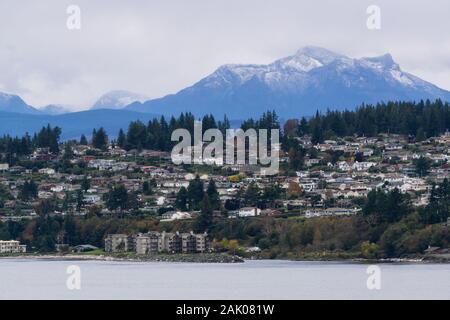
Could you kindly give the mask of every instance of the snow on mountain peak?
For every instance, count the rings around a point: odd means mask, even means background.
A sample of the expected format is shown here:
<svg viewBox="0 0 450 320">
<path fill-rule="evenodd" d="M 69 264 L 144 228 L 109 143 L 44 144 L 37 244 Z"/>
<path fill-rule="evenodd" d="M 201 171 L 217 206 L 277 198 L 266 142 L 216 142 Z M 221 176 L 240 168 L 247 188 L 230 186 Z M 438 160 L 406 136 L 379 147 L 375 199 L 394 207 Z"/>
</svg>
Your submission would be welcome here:
<svg viewBox="0 0 450 320">
<path fill-rule="evenodd" d="M 243 85 L 248 83 L 252 89 L 259 83 L 274 91 L 298 93 L 325 87 L 330 83 L 339 84 L 347 88 L 356 88 L 361 89 L 370 83 L 380 85 L 402 88 L 408 88 L 412 90 L 424 90 L 431 93 L 437 90 L 430 84 L 402 70 L 389 53 L 380 56 L 357 58 L 348 57 L 323 48 L 307 46 L 300 49 L 293 55 L 275 61 L 267 65 L 243 64 L 230 64 L 219 67 L 216 71 L 199 82 L 199 87 L 212 88 L 234 92 Z"/>
<path fill-rule="evenodd" d="M 392 57 L 389 53 L 383 55 L 375 57 L 365 57 L 360 59 L 361 61 L 366 63 L 367 65 L 368 66 L 377 69 L 389 70 L 390 69 L 399 69 L 399 67 L 397 63 L 396 64 Z"/>
<path fill-rule="evenodd" d="M 442 89 L 413 75 L 403 71 L 390 54 L 366 58 L 353 58 L 316 47 L 303 47 L 294 54 L 265 65 L 245 64 L 224 65 L 208 76 L 175 94 L 148 101 L 141 105 L 130 106 L 129 110 L 159 112 L 165 114 L 178 114 L 188 110 L 197 115 L 212 113 L 219 116 L 226 114 L 229 118 L 240 119 L 251 117 L 265 110 L 274 110 L 284 118 L 315 114 L 317 109 L 323 111 L 331 108 L 340 110 L 357 106 L 363 103 L 375 103 L 382 101 L 433 99 L 439 98 L 450 102 L 450 92 Z"/>
<path fill-rule="evenodd" d="M 123 90 L 114 90 L 109 92 L 108 92 L 100 97 L 95 103 L 91 109 L 120 109 L 136 101 L 143 102 L 149 99 L 143 95 Z"/>
<path fill-rule="evenodd" d="M 277 66 L 277 65 L 282 67 L 283 68 L 290 68 L 303 72 L 307 72 L 313 69 L 323 66 L 322 62 L 316 59 L 306 55 L 293 55 L 295 56 L 288 57 L 275 62 L 274 65 Z"/>
<path fill-rule="evenodd" d="M 0 92 L 0 111 L 10 112 L 15 113 L 38 114 L 40 112 L 39 111 L 32 107 L 26 104 L 19 96 L 12 94 L 4 93 Z"/>
<path fill-rule="evenodd" d="M 49 104 L 51 105 L 47 105 L 39 109 L 42 113 L 52 115 L 58 115 L 68 113 L 70 113 L 72 109 L 72 106 L 59 104 Z"/>
<path fill-rule="evenodd" d="M 311 46 L 307 46 L 302 48 L 301 48 L 296 52 L 295 56 L 297 56 L 308 57 L 318 61 L 322 64 L 328 64 L 338 59 L 348 58 L 343 55 L 339 54 L 338 54 L 327 49 L 319 47 Z"/>
</svg>

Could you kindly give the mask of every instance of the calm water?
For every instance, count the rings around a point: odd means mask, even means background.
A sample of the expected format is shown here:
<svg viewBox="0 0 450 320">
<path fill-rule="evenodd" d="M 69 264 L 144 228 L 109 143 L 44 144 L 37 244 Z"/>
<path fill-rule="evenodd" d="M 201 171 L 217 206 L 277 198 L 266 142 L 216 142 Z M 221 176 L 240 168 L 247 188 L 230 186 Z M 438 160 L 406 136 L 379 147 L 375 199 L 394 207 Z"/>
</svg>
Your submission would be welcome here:
<svg viewBox="0 0 450 320">
<path fill-rule="evenodd" d="M 340 263 L 269 261 L 250 261 L 240 264 L 141 263 L 90 261 L 1 260 L 0 261 L 0 299 L 450 299 L 450 264 L 381 264 L 381 290 L 367 290 L 367 265 Z M 81 272 L 81 290 L 68 290 L 66 285 L 67 269 L 71 265 L 79 265 Z"/>
</svg>

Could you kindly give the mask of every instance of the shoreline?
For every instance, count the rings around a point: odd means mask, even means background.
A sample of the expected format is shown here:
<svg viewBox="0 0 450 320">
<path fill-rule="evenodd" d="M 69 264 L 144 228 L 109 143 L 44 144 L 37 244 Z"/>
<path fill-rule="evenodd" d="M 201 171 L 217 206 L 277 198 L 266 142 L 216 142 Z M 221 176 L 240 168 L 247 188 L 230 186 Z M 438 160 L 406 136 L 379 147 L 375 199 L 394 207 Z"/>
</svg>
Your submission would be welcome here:
<svg viewBox="0 0 450 320">
<path fill-rule="evenodd" d="M 185 263 L 243 263 L 244 259 L 237 256 L 222 254 L 164 254 L 140 256 L 138 255 L 111 255 L 67 254 L 20 254 L 18 255 L 6 255 L 0 256 L 0 260 L 4 259 L 14 260 L 12 259 L 27 260 L 37 260 L 60 261 L 97 261 L 120 262 L 162 262 Z"/>
<path fill-rule="evenodd" d="M 0 260 L 37 260 L 60 261 L 94 261 L 117 262 L 153 262 L 186 263 L 243 263 L 249 261 L 267 260 L 297 262 L 345 263 L 364 264 L 450 264 L 450 257 L 430 256 L 426 256 L 419 258 L 399 258 L 377 259 L 370 259 L 356 258 L 346 259 L 338 258 L 334 259 L 330 258 L 326 259 L 288 259 L 278 258 L 274 259 L 246 258 L 224 254 L 168 254 L 141 256 L 107 255 L 71 254 L 34 254 L 22 255 L 6 255 L 0 256 Z"/>
</svg>

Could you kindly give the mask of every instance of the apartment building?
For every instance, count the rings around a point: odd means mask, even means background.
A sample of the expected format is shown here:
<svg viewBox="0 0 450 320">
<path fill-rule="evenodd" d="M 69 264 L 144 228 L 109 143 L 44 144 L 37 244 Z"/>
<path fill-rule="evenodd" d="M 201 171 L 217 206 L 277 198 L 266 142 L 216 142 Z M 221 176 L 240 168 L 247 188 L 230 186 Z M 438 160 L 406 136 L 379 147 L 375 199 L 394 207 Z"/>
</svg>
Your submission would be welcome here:
<svg viewBox="0 0 450 320">
<path fill-rule="evenodd" d="M 207 233 L 201 234 L 195 234 L 191 231 L 190 233 L 184 233 L 152 232 L 130 236 L 123 234 L 112 234 L 107 236 L 105 240 L 105 251 L 110 252 L 115 252 L 134 251 L 138 254 L 142 255 L 165 252 L 166 253 L 188 253 L 205 252 L 209 251 L 211 247 L 209 238 Z"/>
<path fill-rule="evenodd" d="M 211 242 L 209 238 L 207 233 L 206 232 L 202 234 L 196 234 L 195 237 L 196 243 L 195 248 L 196 246 L 196 252 L 203 253 L 211 250 Z"/>
<path fill-rule="evenodd" d="M 159 247 L 159 252 L 176 253 L 181 252 L 182 244 L 182 240 L 180 235 L 178 232 L 174 233 L 170 233 L 162 232 L 160 236 Z"/>
<path fill-rule="evenodd" d="M 9 241 L 4 241 L 0 240 L 0 254 L 11 253 L 25 253 L 26 251 L 26 245 L 20 245 L 20 242 L 18 241 L 13 240 Z"/>
<path fill-rule="evenodd" d="M 123 234 L 110 234 L 112 235 L 108 235 L 105 239 L 105 251 L 108 252 L 121 252 L 134 251 L 135 249 L 135 240 L 133 237 Z"/>
<path fill-rule="evenodd" d="M 193 232 L 189 233 L 182 233 L 181 236 L 181 249 L 183 253 L 192 253 L 196 252 L 196 235 L 193 234 Z"/>
<path fill-rule="evenodd" d="M 146 234 L 141 234 L 136 237 L 135 239 L 136 253 L 144 255 L 145 254 L 157 253 L 159 250 L 159 242 L 160 234 L 157 232 L 150 232 Z"/>
</svg>

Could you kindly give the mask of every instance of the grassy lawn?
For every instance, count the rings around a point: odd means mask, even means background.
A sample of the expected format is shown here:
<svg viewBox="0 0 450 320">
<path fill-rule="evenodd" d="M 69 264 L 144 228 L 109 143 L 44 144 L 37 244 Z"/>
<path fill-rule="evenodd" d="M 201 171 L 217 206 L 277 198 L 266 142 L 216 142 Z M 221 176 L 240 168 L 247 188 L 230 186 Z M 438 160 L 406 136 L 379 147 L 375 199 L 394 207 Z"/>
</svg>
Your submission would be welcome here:
<svg viewBox="0 0 450 320">
<path fill-rule="evenodd" d="M 96 249 L 98 250 L 94 250 L 85 252 L 76 253 L 74 254 L 83 255 L 104 255 L 105 253 L 106 252 L 102 249 Z"/>
</svg>

